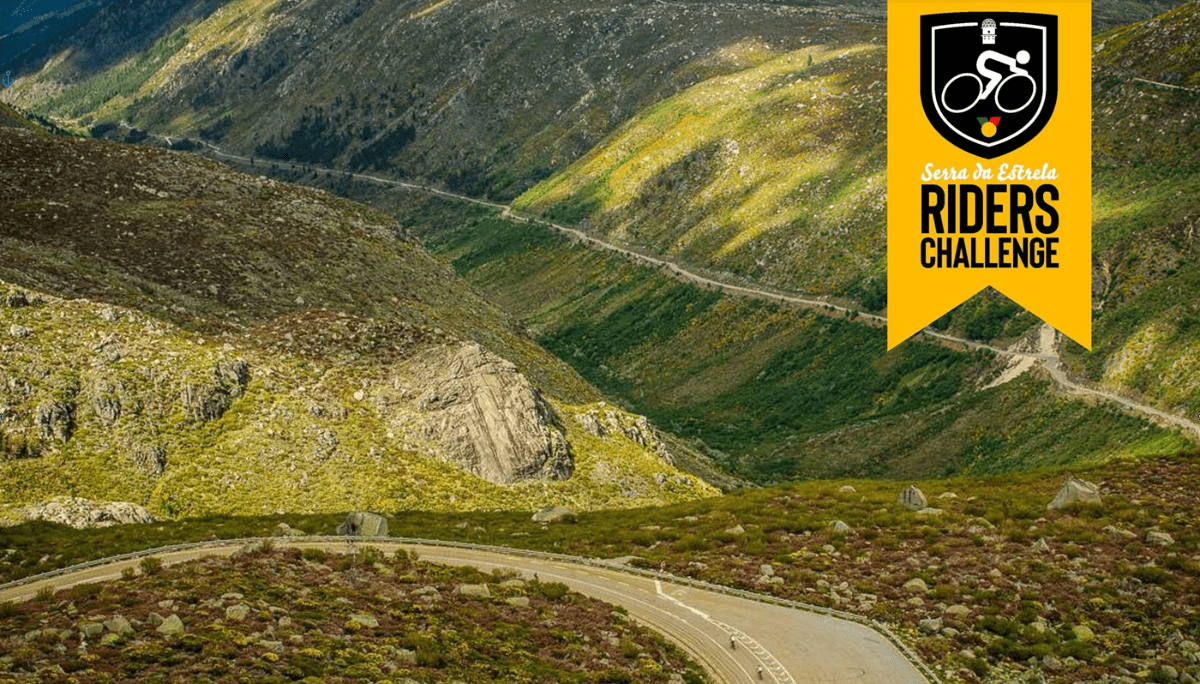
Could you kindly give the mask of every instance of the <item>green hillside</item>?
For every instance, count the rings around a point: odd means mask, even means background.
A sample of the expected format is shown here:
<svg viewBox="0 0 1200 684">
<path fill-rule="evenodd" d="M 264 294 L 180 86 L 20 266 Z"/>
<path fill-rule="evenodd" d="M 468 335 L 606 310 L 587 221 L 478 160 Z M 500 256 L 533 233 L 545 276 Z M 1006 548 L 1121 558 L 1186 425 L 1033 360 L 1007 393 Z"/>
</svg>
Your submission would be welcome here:
<svg viewBox="0 0 1200 684">
<path fill-rule="evenodd" d="M 1067 351 L 1073 370 L 1104 386 L 1131 393 L 1168 410 L 1192 416 L 1200 414 L 1200 262 L 1200 125 L 1196 113 L 1200 103 L 1200 49 L 1195 38 L 1200 32 L 1200 3 L 1190 2 L 1155 19 L 1098 35 L 1094 60 L 1095 211 L 1095 251 L 1096 255 L 1094 347 L 1090 353 L 1072 345 Z"/>
<path fill-rule="evenodd" d="M 716 494 L 707 484 L 673 467 L 674 454 L 689 457 L 687 446 L 667 443 L 645 420 L 606 405 L 595 388 L 517 329 L 512 320 L 398 230 L 393 220 L 379 212 L 315 190 L 244 175 L 191 155 L 0 128 L 1 170 L 18 200 L 0 207 L 0 330 L 4 335 L 0 379 L 0 504 L 7 518 L 20 514 L 18 507 L 62 495 L 140 503 L 158 516 L 339 510 L 375 506 L 441 510 L 568 504 L 581 508 L 647 505 Z"/>
</svg>

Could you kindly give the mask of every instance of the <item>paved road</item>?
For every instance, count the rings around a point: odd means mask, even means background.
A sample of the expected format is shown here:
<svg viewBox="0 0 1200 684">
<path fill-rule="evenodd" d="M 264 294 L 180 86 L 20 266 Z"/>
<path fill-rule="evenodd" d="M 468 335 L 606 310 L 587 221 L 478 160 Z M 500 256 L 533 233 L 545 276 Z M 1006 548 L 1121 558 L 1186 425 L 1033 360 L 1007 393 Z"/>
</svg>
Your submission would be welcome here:
<svg viewBox="0 0 1200 684">
<path fill-rule="evenodd" d="M 881 326 L 886 325 L 887 317 L 862 312 L 810 295 L 782 293 L 765 289 L 718 280 L 696 273 L 674 262 L 611 243 L 577 229 L 537 218 L 519 215 L 508 205 L 452 192 L 421 184 L 389 179 L 363 173 L 347 173 L 353 178 L 430 194 L 499 210 L 504 218 L 523 223 L 543 226 L 569 236 L 590 247 L 623 255 L 631 260 L 668 271 L 679 280 L 717 289 L 732 294 L 768 302 L 786 303 L 812 309 L 819 312 L 835 311 L 847 315 L 856 311 L 858 321 Z M 1070 380 L 1063 369 L 1056 349 L 1052 346 L 1048 352 L 1034 353 L 999 348 L 975 341 L 939 333 L 927 327 L 921 334 L 938 341 L 971 350 L 984 349 L 1001 356 L 1030 359 L 1043 365 L 1058 384 L 1071 393 L 1114 402 L 1129 410 L 1143 414 L 1153 422 L 1181 428 L 1184 434 L 1200 441 L 1200 421 L 1164 411 L 1112 392 L 1092 388 Z M 250 164 L 258 163 L 247 157 L 231 154 L 205 141 L 197 141 L 217 156 Z M 348 174 L 338 170 L 271 160 L 271 164 L 299 170 L 308 169 L 337 174 Z M 171 138 L 150 134 L 169 143 Z"/>
<path fill-rule="evenodd" d="M 417 552 L 422 559 L 452 565 L 470 565 L 483 569 L 510 568 L 545 581 L 560 581 L 580 593 L 626 608 L 629 614 L 682 646 L 721 684 L 743 684 L 757 681 L 756 668 L 763 667 L 764 681 L 779 684 L 822 684 L 853 681 L 859 684 L 924 684 L 928 681 L 880 634 L 855 622 L 709 591 L 609 569 L 549 559 L 493 551 L 403 543 L 359 541 L 357 547 L 369 544 L 389 553 L 401 548 Z M 0 591 L 0 601 L 27 600 L 45 587 L 63 589 L 77 584 L 118 579 L 124 569 L 137 566 L 141 559 L 131 559 L 83 570 Z M 168 565 L 207 556 L 229 555 L 242 546 L 238 541 L 225 545 L 183 550 L 156 556 Z M 339 542 L 276 539 L 276 546 L 315 547 L 334 552 L 346 552 L 347 544 Z M 738 646 L 730 649 L 731 636 Z"/>
</svg>

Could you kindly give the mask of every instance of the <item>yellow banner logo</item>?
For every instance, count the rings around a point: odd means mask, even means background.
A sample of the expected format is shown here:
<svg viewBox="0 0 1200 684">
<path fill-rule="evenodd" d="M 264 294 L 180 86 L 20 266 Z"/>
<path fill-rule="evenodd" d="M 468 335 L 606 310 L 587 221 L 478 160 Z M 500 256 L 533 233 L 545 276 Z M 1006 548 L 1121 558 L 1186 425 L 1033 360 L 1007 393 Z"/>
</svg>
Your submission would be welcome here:
<svg viewBox="0 0 1200 684">
<path fill-rule="evenodd" d="M 888 4 L 888 346 L 889 350 L 985 287 L 991 286 L 1087 348 L 1091 340 L 1091 2 L 952 2 L 892 0 Z"/>
</svg>

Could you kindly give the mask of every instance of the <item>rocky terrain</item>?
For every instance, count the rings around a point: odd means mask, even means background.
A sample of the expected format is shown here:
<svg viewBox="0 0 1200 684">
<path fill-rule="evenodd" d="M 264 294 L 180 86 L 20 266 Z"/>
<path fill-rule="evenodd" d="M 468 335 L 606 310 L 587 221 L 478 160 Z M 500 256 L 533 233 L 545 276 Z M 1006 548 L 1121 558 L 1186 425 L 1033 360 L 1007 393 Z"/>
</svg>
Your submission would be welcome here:
<svg viewBox="0 0 1200 684">
<path fill-rule="evenodd" d="M 370 549 L 355 557 L 305 550 L 257 550 L 229 559 L 208 559 L 161 569 L 148 558 L 137 575 L 100 585 L 83 585 L 17 605 L 0 605 L 0 677 L 14 682 L 68 679 L 82 683 L 195 679 L 209 682 L 260 681 L 348 682 L 385 680 L 403 683 L 505 681 L 552 683 L 626 682 L 699 683 L 708 679 L 679 649 L 609 605 L 568 592 L 564 585 L 523 580 L 513 576 L 431 565 L 402 554 L 390 558 Z"/>
<path fill-rule="evenodd" d="M 0 137 L 12 152 L 0 172 L 21 200 L 0 208 L 0 349 L 0 475 L 6 484 L 0 502 L 13 507 L 63 495 L 133 502 L 158 515 L 240 512 L 343 510 L 349 507 L 482 507 L 562 502 L 580 506 L 647 504 L 714 493 L 705 483 L 674 468 L 648 424 L 639 434 L 589 432 L 570 416 L 598 405 L 599 393 L 518 331 L 510 321 L 380 214 L 315 191 L 237 174 L 211 162 L 167 152 L 0 129 Z"/>
</svg>

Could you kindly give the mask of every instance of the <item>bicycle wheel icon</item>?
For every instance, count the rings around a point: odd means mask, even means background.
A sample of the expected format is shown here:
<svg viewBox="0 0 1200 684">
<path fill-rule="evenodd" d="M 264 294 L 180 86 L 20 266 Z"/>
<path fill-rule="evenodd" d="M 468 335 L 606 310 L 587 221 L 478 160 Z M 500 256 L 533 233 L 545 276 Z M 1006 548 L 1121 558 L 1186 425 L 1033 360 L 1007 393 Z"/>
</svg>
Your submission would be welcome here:
<svg viewBox="0 0 1200 684">
<path fill-rule="evenodd" d="M 1037 93 L 1037 84 L 1034 78 L 1027 73 L 1021 72 L 1013 72 L 1001 80 L 992 94 L 996 106 L 1002 113 L 1011 114 L 1022 111 L 1032 103 Z M 941 104 L 946 111 L 956 114 L 970 110 L 984 98 L 985 87 L 979 75 L 972 73 L 962 73 L 948 80 L 941 93 Z M 1001 95 L 1005 87 L 1018 77 L 1029 80 L 1029 95 L 1018 106 L 1006 107 Z M 951 87 L 962 78 L 973 79 L 975 87 L 971 88 L 966 80 L 951 94 Z M 951 106 L 951 101 L 961 106 L 957 107 Z M 1017 100 L 1021 99 L 1018 93 Z M 1007 104 L 1016 104 L 1014 101 Z"/>
</svg>

